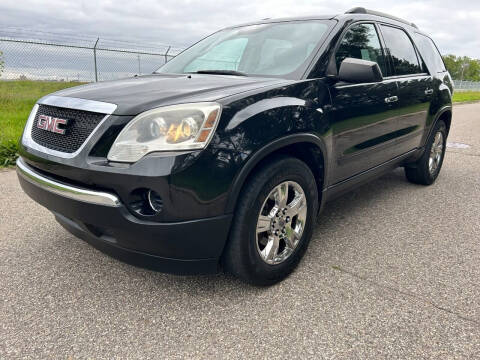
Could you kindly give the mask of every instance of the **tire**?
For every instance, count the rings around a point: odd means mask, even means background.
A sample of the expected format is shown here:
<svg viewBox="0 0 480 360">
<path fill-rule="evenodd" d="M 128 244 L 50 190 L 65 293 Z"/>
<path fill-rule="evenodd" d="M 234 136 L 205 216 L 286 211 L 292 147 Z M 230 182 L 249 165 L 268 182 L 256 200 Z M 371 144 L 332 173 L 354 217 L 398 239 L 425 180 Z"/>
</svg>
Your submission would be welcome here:
<svg viewBox="0 0 480 360">
<path fill-rule="evenodd" d="M 240 194 L 228 242 L 222 257 L 222 263 L 225 271 L 248 283 L 261 286 L 273 285 L 286 277 L 295 269 L 305 252 L 312 235 L 318 204 L 318 194 L 316 181 L 309 167 L 305 163 L 295 158 L 282 156 L 276 158 L 258 171 L 249 179 Z M 287 199 L 281 194 L 288 194 Z M 286 206 L 277 206 L 279 203 Z M 306 200 L 306 204 L 301 200 Z M 297 215 L 292 215 L 297 211 Z"/>
<path fill-rule="evenodd" d="M 444 158 L 446 147 L 447 134 L 445 122 L 441 120 L 436 123 L 436 124 L 426 145 L 425 150 L 421 158 L 417 162 L 405 166 L 405 173 L 407 180 L 415 184 L 428 185 L 433 184 L 438 176 L 442 166 Z M 438 145 L 439 137 L 441 142 L 441 150 Z M 435 166 L 432 167 L 432 160 Z"/>
</svg>

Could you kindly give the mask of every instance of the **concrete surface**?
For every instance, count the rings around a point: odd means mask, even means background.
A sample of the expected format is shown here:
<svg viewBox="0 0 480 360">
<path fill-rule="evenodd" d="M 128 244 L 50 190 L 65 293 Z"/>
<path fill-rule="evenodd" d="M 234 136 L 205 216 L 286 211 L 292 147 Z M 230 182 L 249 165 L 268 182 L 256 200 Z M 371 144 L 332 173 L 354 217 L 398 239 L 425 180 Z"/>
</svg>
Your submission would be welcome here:
<svg viewBox="0 0 480 360">
<path fill-rule="evenodd" d="M 180 277 L 151 272 L 124 264 L 108 257 L 70 235 L 57 224 L 50 213 L 30 200 L 20 189 L 13 171 L 0 171 L 0 359 L 29 358 L 107 358 L 330 358 L 334 359 L 411 358 L 480 358 L 480 104 L 454 106 L 454 122 L 449 141 L 470 144 L 468 149 L 449 149 L 438 181 L 431 188 L 406 183 L 401 168 L 340 198 L 326 207 L 307 254 L 295 273 L 279 285 L 269 288 L 254 288 L 222 274 L 214 276 Z"/>
</svg>

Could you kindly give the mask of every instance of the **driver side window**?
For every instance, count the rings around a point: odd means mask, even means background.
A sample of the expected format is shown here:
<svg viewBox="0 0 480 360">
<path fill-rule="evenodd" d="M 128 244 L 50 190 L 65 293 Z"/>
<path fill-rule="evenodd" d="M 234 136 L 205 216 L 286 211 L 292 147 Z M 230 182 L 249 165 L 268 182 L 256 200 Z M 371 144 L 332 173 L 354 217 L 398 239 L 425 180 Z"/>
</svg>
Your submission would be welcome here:
<svg viewBox="0 0 480 360">
<path fill-rule="evenodd" d="M 374 24 L 359 24 L 353 26 L 347 31 L 342 40 L 335 56 L 336 60 L 337 70 L 339 69 L 342 61 L 346 58 L 353 58 L 377 62 L 379 66 L 383 76 L 387 76 L 387 73 L 384 53 L 382 48 Z"/>
</svg>

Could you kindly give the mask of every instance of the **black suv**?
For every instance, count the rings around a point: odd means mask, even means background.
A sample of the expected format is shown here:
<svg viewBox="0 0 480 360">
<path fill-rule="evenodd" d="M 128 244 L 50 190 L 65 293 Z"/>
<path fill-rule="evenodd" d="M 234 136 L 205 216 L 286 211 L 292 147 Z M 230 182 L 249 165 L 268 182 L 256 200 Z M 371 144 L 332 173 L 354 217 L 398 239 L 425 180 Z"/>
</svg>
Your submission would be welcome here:
<svg viewBox="0 0 480 360">
<path fill-rule="evenodd" d="M 427 186 L 435 181 L 441 168 L 452 115 L 452 82 L 434 42 L 414 25 L 396 17 L 356 7 L 343 15 L 266 20 L 221 30 L 195 44 L 150 75 L 71 88 L 41 98 L 32 110 L 23 134 L 17 168 L 20 183 L 27 194 L 53 212 L 58 222 L 69 231 L 103 251 L 133 264 L 173 273 L 215 273 L 220 267 L 250 283 L 268 285 L 283 279 L 295 268 L 307 248 L 317 215 L 325 202 L 361 183 L 400 166 L 404 166 L 407 180 Z"/>
</svg>

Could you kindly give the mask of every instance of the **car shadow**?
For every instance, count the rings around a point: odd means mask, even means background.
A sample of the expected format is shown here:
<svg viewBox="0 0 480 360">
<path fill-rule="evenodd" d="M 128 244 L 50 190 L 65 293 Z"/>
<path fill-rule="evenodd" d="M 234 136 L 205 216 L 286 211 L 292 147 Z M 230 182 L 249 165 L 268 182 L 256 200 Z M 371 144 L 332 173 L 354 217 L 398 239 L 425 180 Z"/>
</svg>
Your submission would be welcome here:
<svg viewBox="0 0 480 360">
<path fill-rule="evenodd" d="M 365 215 L 371 207 L 381 201 L 390 200 L 393 194 L 397 194 L 403 190 L 411 194 L 412 188 L 418 188 L 419 185 L 412 184 L 407 181 L 404 174 L 403 168 L 398 168 L 393 171 L 386 174 L 353 190 L 338 197 L 327 203 L 317 219 L 317 221 L 310 245 L 305 257 L 305 261 L 311 261 L 312 257 L 317 257 L 324 252 L 324 249 L 332 249 L 334 244 L 337 240 L 331 235 L 337 230 L 346 226 L 346 223 L 352 223 L 352 219 L 360 219 L 364 220 Z M 349 248 L 349 242 L 355 242 L 357 239 L 355 232 L 347 239 L 342 240 L 347 242 L 344 246 Z M 373 215 L 380 217 L 385 214 L 380 209 L 377 215 Z M 396 216 L 392 221 L 397 221 Z"/>
</svg>

